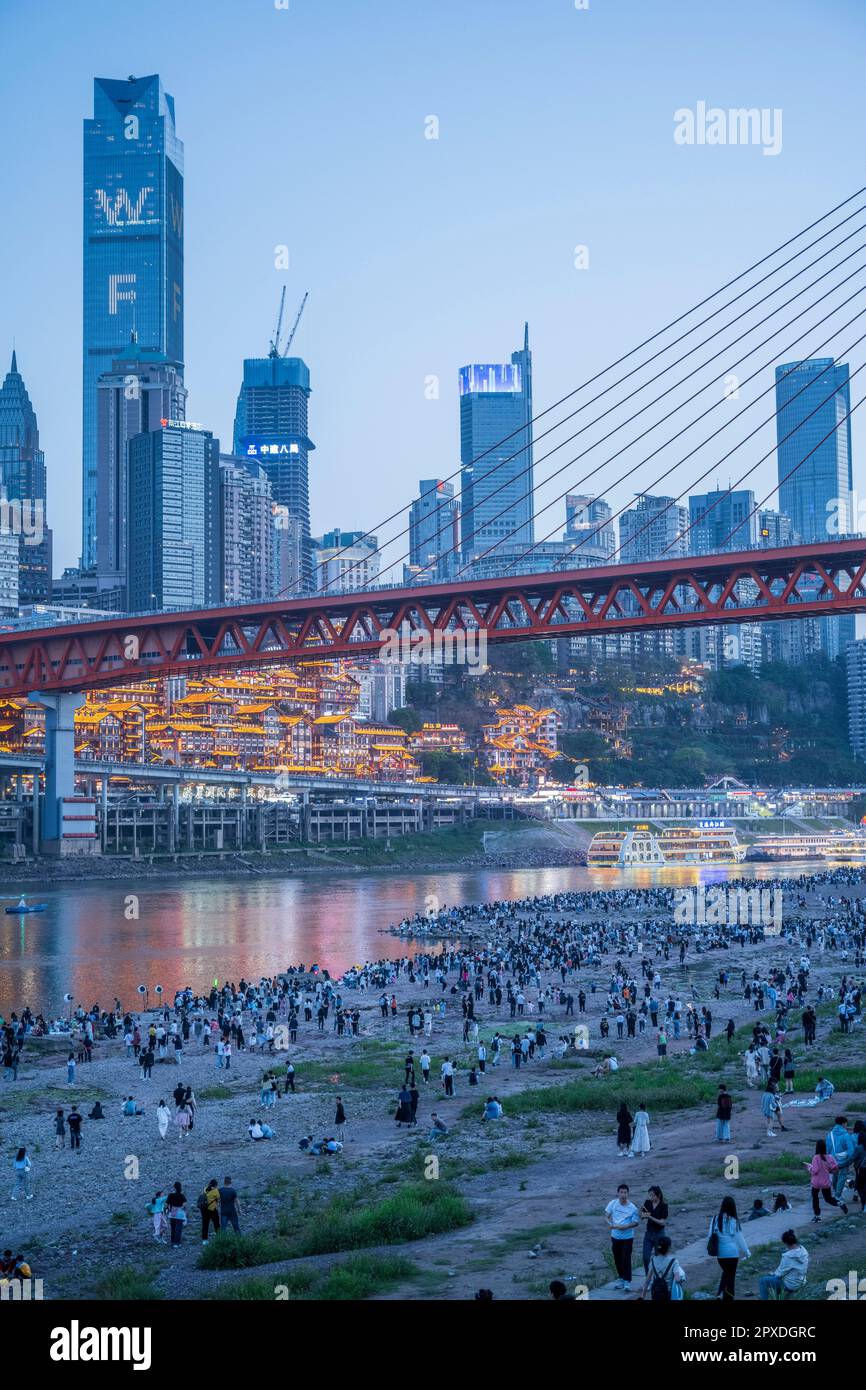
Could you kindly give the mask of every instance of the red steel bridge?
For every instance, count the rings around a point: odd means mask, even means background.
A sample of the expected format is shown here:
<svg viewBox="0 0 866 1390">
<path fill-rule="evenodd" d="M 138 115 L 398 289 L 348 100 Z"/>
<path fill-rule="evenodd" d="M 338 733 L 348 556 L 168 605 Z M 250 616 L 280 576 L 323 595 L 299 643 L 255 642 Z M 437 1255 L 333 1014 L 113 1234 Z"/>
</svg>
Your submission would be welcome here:
<svg viewBox="0 0 866 1390">
<path fill-rule="evenodd" d="M 386 633 L 409 630 L 420 644 L 423 634 L 482 629 L 489 644 L 717 624 L 744 623 L 866 612 L 866 541 L 865 537 L 807 545 L 508 577 L 277 600 L 252 606 L 129 616 L 0 634 L 0 694 L 7 696 L 81 691 L 178 673 L 196 675 L 279 662 L 379 655 Z"/>
</svg>

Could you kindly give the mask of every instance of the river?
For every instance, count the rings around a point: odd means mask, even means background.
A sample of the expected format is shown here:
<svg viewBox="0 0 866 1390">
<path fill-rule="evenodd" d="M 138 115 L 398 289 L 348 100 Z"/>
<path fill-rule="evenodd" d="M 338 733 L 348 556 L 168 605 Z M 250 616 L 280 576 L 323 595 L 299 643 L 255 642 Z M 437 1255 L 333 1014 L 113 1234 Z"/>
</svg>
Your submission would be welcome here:
<svg viewBox="0 0 866 1390">
<path fill-rule="evenodd" d="M 522 898 L 572 889 L 723 881 L 728 876 L 766 877 L 817 870 L 819 865 L 752 865 L 725 867 L 612 870 L 583 868 L 505 869 L 410 874 L 355 872 L 285 878 L 99 881 L 27 886 L 28 901 L 48 903 L 45 914 L 0 917 L 0 1009 L 4 1014 L 27 1004 L 48 1014 L 66 1013 L 65 994 L 88 1006 L 95 1001 L 105 1006 L 118 996 L 125 1008 L 139 1005 L 138 986 L 144 984 L 153 1004 L 156 985 L 162 985 L 167 998 L 186 984 L 201 992 L 217 982 L 270 975 L 294 963 L 317 963 L 336 975 L 357 961 L 397 956 L 414 948 L 385 929 L 429 905 Z"/>
</svg>

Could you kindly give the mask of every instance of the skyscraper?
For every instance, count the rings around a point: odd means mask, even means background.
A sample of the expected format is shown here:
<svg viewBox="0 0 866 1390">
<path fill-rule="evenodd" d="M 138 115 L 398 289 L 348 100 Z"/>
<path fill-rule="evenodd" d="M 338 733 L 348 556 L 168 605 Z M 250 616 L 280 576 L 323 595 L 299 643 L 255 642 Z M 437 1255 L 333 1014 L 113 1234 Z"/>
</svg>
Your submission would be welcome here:
<svg viewBox="0 0 866 1390">
<path fill-rule="evenodd" d="M 187 396 L 179 363 L 173 363 L 160 351 L 141 347 L 134 340 L 113 362 L 111 371 L 100 376 L 97 386 L 97 587 L 106 597 L 102 602 L 110 602 L 109 594 L 117 595 L 118 606 L 124 606 L 126 580 L 127 476 L 129 441 L 137 435 L 161 428 L 163 420 L 184 421 Z"/>
<path fill-rule="evenodd" d="M 2 530 L 18 538 L 18 599 L 21 603 L 44 602 L 51 597 L 52 565 L 52 537 L 47 525 L 47 498 L 44 454 L 40 448 L 37 418 L 22 377 L 18 370 L 16 354 L 13 350 L 10 369 L 0 390 L 0 496 L 4 501 Z M 5 546 L 7 567 L 15 546 Z"/>
<path fill-rule="evenodd" d="M 219 463 L 220 499 L 219 503 L 220 559 L 219 588 L 214 601 L 227 604 L 248 604 L 266 600 L 273 592 L 274 568 L 273 544 L 274 540 L 271 488 L 263 468 L 254 462 L 220 454 Z"/>
<path fill-rule="evenodd" d="M 588 495 L 568 494 L 566 498 L 566 528 L 562 539 L 574 548 L 574 553 L 569 558 L 575 567 L 583 565 L 603 565 L 609 563 L 616 549 L 616 536 L 610 504 L 604 498 Z"/>
<path fill-rule="evenodd" d="M 623 512 L 620 518 L 620 563 L 637 563 L 663 558 L 672 560 L 687 553 L 687 537 L 685 533 L 688 522 L 687 508 L 677 504 L 673 498 L 653 495 L 642 495 L 637 498 L 634 506 Z"/>
<path fill-rule="evenodd" d="M 733 490 L 717 490 L 704 494 L 689 495 L 689 531 L 686 537 L 691 554 L 700 555 L 716 553 L 722 551 L 737 551 L 755 548 L 758 542 L 758 514 L 755 510 L 755 496 L 753 491 L 746 489 Z"/>
<path fill-rule="evenodd" d="M 455 571 L 459 558 L 457 551 L 459 505 L 455 497 L 453 483 L 436 479 L 427 479 L 419 482 L 419 496 L 412 504 L 409 515 L 409 539 L 410 565 L 423 571 L 418 577 L 423 582 L 449 579 Z"/>
<path fill-rule="evenodd" d="M 376 584 L 379 576 L 380 562 L 377 537 L 361 532 L 344 532 L 336 528 L 313 541 L 316 590 L 331 596 L 338 593 L 364 590 Z"/>
<path fill-rule="evenodd" d="M 267 358 L 244 360 L 243 380 L 238 397 L 235 417 L 233 454 L 261 463 L 270 482 L 274 503 L 287 508 L 289 516 L 300 523 L 304 546 L 304 588 L 311 587 L 313 563 L 310 539 L 309 478 L 308 455 L 315 447 L 308 435 L 308 402 L 311 390 L 309 369 L 303 359 L 281 357 L 274 351 Z"/>
<path fill-rule="evenodd" d="M 168 421 L 165 427 L 137 435 L 128 445 L 127 600 L 130 611 L 157 609 L 196 609 L 218 600 L 220 571 L 219 481 L 219 443 L 210 432 L 195 424 Z"/>
<path fill-rule="evenodd" d="M 506 551 L 509 547 L 532 544 L 534 537 L 532 408 L 532 368 L 527 324 L 523 348 L 511 354 L 511 364 L 478 364 L 461 367 L 459 374 L 462 512 L 461 523 L 462 556 L 465 563 L 491 549 Z"/>
<path fill-rule="evenodd" d="M 846 534 L 852 529 L 849 514 L 853 483 L 850 420 L 844 417 L 850 412 L 849 365 L 835 363 L 832 357 L 780 365 L 776 370 L 777 454 L 780 510 L 790 518 L 795 537 L 806 543 Z"/>
<path fill-rule="evenodd" d="M 780 510 L 790 517 L 795 540 L 807 543 L 837 538 L 855 531 L 855 522 L 851 515 L 853 482 L 850 417 L 849 368 L 830 357 L 780 365 L 776 370 L 777 454 Z M 820 634 L 822 650 L 831 660 L 842 654 L 855 635 L 855 618 L 851 615 L 821 619 Z M 817 594 L 822 584 L 817 577 L 800 586 L 801 593 L 811 585 Z"/>
<path fill-rule="evenodd" d="M 141 349 L 162 353 L 171 363 L 183 364 L 183 146 L 176 136 L 174 99 L 164 91 L 159 75 L 122 80 L 96 79 L 94 83 L 94 115 L 84 122 L 83 393 L 83 507 L 82 566 L 94 566 L 97 556 L 97 382 L 129 344 L 134 331 Z"/>
</svg>

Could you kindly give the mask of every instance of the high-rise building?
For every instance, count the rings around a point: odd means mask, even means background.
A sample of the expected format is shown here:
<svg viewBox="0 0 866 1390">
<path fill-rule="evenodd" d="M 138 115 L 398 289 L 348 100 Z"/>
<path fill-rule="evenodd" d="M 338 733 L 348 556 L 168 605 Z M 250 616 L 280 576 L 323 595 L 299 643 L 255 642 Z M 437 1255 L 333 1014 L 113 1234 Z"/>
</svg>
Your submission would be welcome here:
<svg viewBox="0 0 866 1390">
<path fill-rule="evenodd" d="M 344 532 L 337 528 L 313 540 L 315 571 L 315 590 L 327 595 L 363 590 L 376 584 L 379 576 L 380 562 L 377 537 L 361 532 Z"/>
<path fill-rule="evenodd" d="M 23 379 L 18 370 L 16 353 L 13 349 L 11 367 L 0 390 L 0 495 L 3 499 L 0 531 L 16 537 L 18 553 L 17 593 L 20 603 L 46 602 L 51 596 L 52 570 L 52 534 L 47 525 L 47 492 L 44 454 L 39 445 L 38 422 Z"/>
<path fill-rule="evenodd" d="M 19 539 L 14 532 L 0 528 L 0 614 L 11 617 L 18 614 L 19 606 Z"/>
<path fill-rule="evenodd" d="M 185 421 L 187 392 L 184 387 L 180 364 L 171 362 L 160 350 L 142 348 L 134 339 L 114 361 L 110 371 L 103 374 L 97 384 L 97 592 L 105 594 L 119 592 L 121 605 L 125 604 L 128 443 L 136 435 L 162 428 L 164 420 Z"/>
<path fill-rule="evenodd" d="M 219 455 L 220 502 L 219 507 L 219 528 L 220 572 L 216 602 L 228 604 L 249 604 L 266 600 L 273 592 L 273 528 L 271 487 L 263 468 L 255 462 L 226 455 Z"/>
<path fill-rule="evenodd" d="M 604 498 L 588 495 L 568 494 L 566 498 L 566 528 L 562 539 L 575 549 L 571 559 L 575 567 L 592 564 L 603 565 L 612 562 L 612 557 L 616 549 L 616 534 L 610 505 Z"/>
<path fill-rule="evenodd" d="M 305 541 L 300 519 L 290 514 L 288 508 L 272 502 L 271 506 L 272 528 L 272 595 L 276 597 L 293 597 L 303 592 L 304 564 L 311 547 Z"/>
<path fill-rule="evenodd" d="M 459 506 L 452 483 L 434 478 L 419 482 L 419 496 L 412 504 L 409 515 L 409 538 L 410 566 L 417 567 L 417 582 L 432 582 L 452 577 L 459 561 L 458 548 L 458 526 Z"/>
<path fill-rule="evenodd" d="M 793 529 L 790 518 L 782 512 L 773 510 L 761 510 L 758 514 L 758 544 L 765 549 L 770 549 L 782 547 L 792 544 L 794 540 Z"/>
<path fill-rule="evenodd" d="M 776 367 L 777 456 L 780 510 L 790 518 L 794 532 L 804 544 L 849 533 L 853 529 L 849 515 L 853 485 L 850 419 L 849 365 L 835 363 L 834 358 L 818 358 Z"/>
<path fill-rule="evenodd" d="M 83 511 L 82 566 L 91 568 L 97 561 L 97 383 L 136 335 L 140 348 L 162 353 L 173 364 L 183 364 L 183 144 L 176 136 L 174 99 L 165 92 L 158 74 L 140 78 L 94 80 L 94 116 L 84 121 L 83 394 Z"/>
<path fill-rule="evenodd" d="M 853 475 L 851 442 L 849 368 L 830 357 L 780 365 L 776 370 L 777 455 L 780 510 L 790 517 L 795 536 L 803 543 L 818 542 L 852 533 L 856 528 L 852 514 Z M 831 660 L 841 655 L 856 635 L 853 614 L 821 619 L 821 648 Z M 822 587 L 817 575 L 813 583 L 816 594 Z"/>
<path fill-rule="evenodd" d="M 850 643 L 845 650 L 847 682 L 848 716 L 848 730 L 850 747 L 857 757 L 866 760 L 866 640 L 861 639 Z"/>
<path fill-rule="evenodd" d="M 639 495 L 635 504 L 620 515 L 620 563 L 638 563 L 664 558 L 672 560 L 685 555 L 688 549 L 687 542 L 688 513 L 686 507 L 676 504 L 674 498 L 650 495 Z"/>
<path fill-rule="evenodd" d="M 312 580 L 312 555 L 310 537 L 309 454 L 315 447 L 308 435 L 308 403 L 311 389 L 309 368 L 301 358 L 284 358 L 273 352 L 267 358 L 244 360 L 243 380 L 238 397 L 234 425 L 233 453 L 238 457 L 251 459 L 262 465 L 270 482 L 274 503 L 287 508 L 289 516 L 299 521 L 304 542 L 303 587 L 310 587 Z"/>
<path fill-rule="evenodd" d="M 190 422 L 168 421 L 165 426 L 137 436 L 128 443 L 127 597 L 130 611 L 196 609 L 218 600 L 220 560 L 219 527 L 219 441 L 208 431 Z"/>
<path fill-rule="evenodd" d="M 693 555 L 715 554 L 724 551 L 738 551 L 755 548 L 758 543 L 758 515 L 755 511 L 755 496 L 753 490 L 717 490 L 703 494 L 689 495 L 689 516 L 688 547 Z"/>
<path fill-rule="evenodd" d="M 461 516 L 461 547 L 464 561 L 471 560 L 494 547 L 500 549 L 531 544 L 534 538 L 532 407 L 532 362 L 526 325 L 523 348 L 511 354 L 511 364 L 488 364 L 463 366 L 459 372 L 462 507 Z"/>
</svg>

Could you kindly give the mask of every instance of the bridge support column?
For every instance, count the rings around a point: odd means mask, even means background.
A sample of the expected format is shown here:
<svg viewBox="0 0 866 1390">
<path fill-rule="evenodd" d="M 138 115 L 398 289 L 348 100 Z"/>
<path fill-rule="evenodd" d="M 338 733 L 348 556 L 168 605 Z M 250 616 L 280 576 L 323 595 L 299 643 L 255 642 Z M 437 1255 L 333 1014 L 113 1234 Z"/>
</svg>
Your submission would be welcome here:
<svg viewBox="0 0 866 1390">
<path fill-rule="evenodd" d="M 94 845 L 82 839 L 65 843 L 63 833 L 63 808 L 65 801 L 75 798 L 74 742 L 74 713 L 85 701 L 85 694 L 70 692 L 44 693 L 31 693 L 29 699 L 45 707 L 45 789 L 39 838 L 40 853 L 59 854 L 93 852 Z"/>
</svg>

